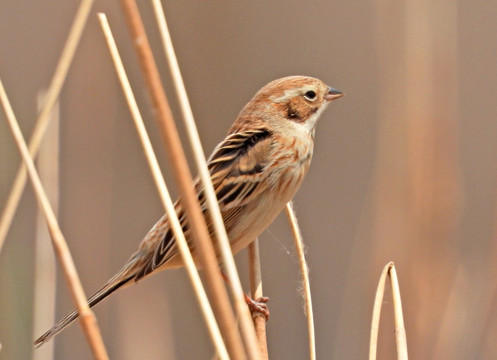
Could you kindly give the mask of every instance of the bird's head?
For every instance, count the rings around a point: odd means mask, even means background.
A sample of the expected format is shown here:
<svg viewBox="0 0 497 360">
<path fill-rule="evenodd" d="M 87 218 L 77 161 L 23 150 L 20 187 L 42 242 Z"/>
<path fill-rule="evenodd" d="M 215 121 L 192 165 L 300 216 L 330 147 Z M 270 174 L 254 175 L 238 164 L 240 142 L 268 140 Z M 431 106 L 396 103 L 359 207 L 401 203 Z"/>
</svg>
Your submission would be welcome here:
<svg viewBox="0 0 497 360">
<path fill-rule="evenodd" d="M 290 76 L 272 81 L 259 90 L 253 98 L 245 107 L 240 114 L 239 120 L 246 124 L 247 121 L 264 122 L 272 128 L 279 128 L 296 127 L 305 129 L 309 134 L 313 135 L 318 118 L 330 102 L 344 95 L 343 93 L 327 85 L 322 81 L 315 78 L 304 76 Z"/>
</svg>

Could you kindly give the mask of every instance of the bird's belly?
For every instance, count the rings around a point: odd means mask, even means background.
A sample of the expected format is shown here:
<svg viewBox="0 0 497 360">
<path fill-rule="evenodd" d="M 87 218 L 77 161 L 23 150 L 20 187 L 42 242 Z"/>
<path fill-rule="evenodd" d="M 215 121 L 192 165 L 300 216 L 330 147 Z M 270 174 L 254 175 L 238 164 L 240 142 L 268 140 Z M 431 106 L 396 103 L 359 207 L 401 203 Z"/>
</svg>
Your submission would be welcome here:
<svg viewBox="0 0 497 360">
<path fill-rule="evenodd" d="M 288 179 L 284 184 L 279 183 L 278 188 L 269 189 L 266 194 L 261 194 L 258 200 L 245 207 L 237 222 L 229 229 L 227 229 L 233 254 L 235 254 L 256 239 L 275 219 L 280 213 L 284 207 L 293 197 L 301 183 L 301 179 L 293 177 Z"/>
</svg>

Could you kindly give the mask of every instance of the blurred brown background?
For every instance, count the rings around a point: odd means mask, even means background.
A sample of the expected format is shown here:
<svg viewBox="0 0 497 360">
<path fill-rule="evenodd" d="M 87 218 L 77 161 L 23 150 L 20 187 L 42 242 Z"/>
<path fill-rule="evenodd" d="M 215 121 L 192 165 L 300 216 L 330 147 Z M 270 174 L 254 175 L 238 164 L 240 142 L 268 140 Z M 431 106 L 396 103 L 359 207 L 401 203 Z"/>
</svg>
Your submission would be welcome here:
<svg viewBox="0 0 497 360">
<path fill-rule="evenodd" d="M 261 86 L 275 78 L 295 74 L 315 76 L 348 94 L 330 106 L 318 126 L 314 159 L 309 174 L 294 202 L 307 245 L 314 304 L 318 359 L 364 359 L 367 355 L 372 305 L 379 275 L 387 261 L 395 261 L 402 292 L 409 352 L 412 359 L 497 359 L 496 237 L 497 79 L 497 4 L 489 1 L 282 1 L 249 3 L 169 1 L 163 4 L 206 154 L 221 140 L 240 109 Z M 95 15 L 97 11 L 106 12 L 172 193 L 176 194 L 119 3 L 96 1 L 60 99 L 60 220 L 87 293 L 93 293 L 125 262 L 143 236 L 163 212 Z M 111 359 L 211 359 L 212 348 L 184 269 L 162 273 L 134 287 L 118 292 L 95 309 Z M 74 2 L 5 0 L 0 3 L 0 74 L 26 138 L 31 134 L 36 114 L 36 97 L 49 83 L 78 4 Z M 29 184 L 0 256 L 0 359 L 28 359 L 32 357 L 33 323 L 33 269 L 36 202 Z M 270 297 L 271 319 L 267 326 L 271 359 L 305 359 L 307 355 L 306 325 L 295 252 L 286 219 L 282 215 L 260 239 L 265 294 Z M 2 110 L 0 120 L 0 203 L 2 210 L 20 161 Z M 55 359 L 87 359 L 91 356 L 78 324 L 55 338 Z M 139 4 L 178 123 L 181 123 L 149 1 Z M 395 353 L 392 322 L 392 303 L 388 294 L 385 298 L 380 335 L 379 358 L 392 359 Z M 74 307 L 58 268 L 57 319 Z M 246 276 L 246 253 L 238 255 L 240 273 Z"/>
</svg>

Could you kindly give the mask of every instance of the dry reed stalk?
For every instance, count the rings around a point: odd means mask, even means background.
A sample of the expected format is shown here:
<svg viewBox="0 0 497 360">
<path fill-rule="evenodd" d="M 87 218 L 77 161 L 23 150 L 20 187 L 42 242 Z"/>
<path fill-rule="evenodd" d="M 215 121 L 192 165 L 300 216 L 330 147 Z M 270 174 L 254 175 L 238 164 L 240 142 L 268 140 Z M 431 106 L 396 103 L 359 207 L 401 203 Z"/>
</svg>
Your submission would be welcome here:
<svg viewBox="0 0 497 360">
<path fill-rule="evenodd" d="M 161 172 L 157 159 L 154 152 L 129 82 L 127 78 L 123 64 L 121 60 L 106 17 L 104 13 L 99 13 L 98 16 L 113 60 L 116 71 L 122 87 L 140 139 L 163 205 L 169 220 L 181 254 L 204 316 L 210 334 L 218 354 L 221 359 L 229 359 L 229 357 L 220 332 L 198 273 L 189 248 L 175 210 L 174 205 Z"/>
<path fill-rule="evenodd" d="M 285 206 L 286 215 L 291 228 L 299 260 L 299 263 L 304 289 L 305 306 L 308 325 L 309 355 L 311 360 L 316 360 L 315 328 L 314 327 L 314 321 L 309 276 L 309 272 L 305 256 L 303 240 L 296 216 L 293 207 L 292 200 Z"/>
<path fill-rule="evenodd" d="M 395 333 L 397 353 L 397 360 L 408 360 L 407 343 L 403 315 L 398 279 L 396 273 L 394 263 L 390 261 L 384 268 L 380 277 L 375 298 L 371 326 L 370 346 L 369 355 L 369 360 L 375 360 L 377 355 L 377 346 L 379 325 L 383 298 L 385 289 L 385 285 L 387 274 L 390 278 L 391 282 L 394 309 L 395 327 Z"/>
<path fill-rule="evenodd" d="M 50 114 L 58 98 L 77 47 L 91 8 L 94 0 L 82 0 L 75 17 L 72 25 L 62 53 L 53 76 L 50 86 L 47 92 L 44 104 L 38 116 L 34 130 L 29 143 L 29 151 L 32 157 L 35 158 L 37 153 L 50 119 Z M 17 173 L 10 193 L 0 220 L 0 253 L 15 213 L 27 179 L 26 167 L 22 162 Z"/>
<path fill-rule="evenodd" d="M 261 266 L 259 252 L 259 244 L 258 239 L 255 239 L 248 247 L 250 286 L 251 295 L 252 299 L 258 299 L 263 297 Z M 259 313 L 254 313 L 253 320 L 256 335 L 258 343 L 258 347 L 261 358 L 261 360 L 265 360 L 269 359 L 268 354 L 266 331 L 266 319 L 264 315 Z"/>
<path fill-rule="evenodd" d="M 46 194 L 44 190 L 25 141 L 14 114 L 1 81 L 0 79 L 0 100 L 4 109 L 9 125 L 26 167 L 41 208 L 44 213 L 51 237 L 55 252 L 61 264 L 71 294 L 79 312 L 81 324 L 95 359 L 108 359 L 107 353 L 94 315 L 88 305 L 85 294 L 68 247 Z"/>
<path fill-rule="evenodd" d="M 250 358 L 257 358 L 256 347 L 256 340 L 250 315 L 245 302 L 243 289 L 239 278 L 222 217 L 212 183 L 198 132 L 178 63 L 162 6 L 160 0 L 152 0 L 154 11 L 159 28 L 165 53 L 173 80 L 180 107 L 192 150 L 206 196 L 207 203 L 212 219 L 217 240 L 217 244 L 229 282 L 237 313 L 240 324 L 242 335 L 245 341 L 247 351 Z"/>
<path fill-rule="evenodd" d="M 56 271 L 55 260 L 52 247 L 50 243 L 50 235 L 47 230 L 46 223 L 42 212 L 37 208 L 35 246 L 33 306 L 33 334 L 40 334 L 53 324 L 55 316 L 56 292 Z M 56 215 L 57 216 L 59 205 L 59 108 L 57 103 L 51 111 L 49 124 L 43 141 L 40 147 L 37 161 L 39 174 Z M 50 342 L 43 347 L 33 352 L 32 359 L 36 360 L 53 359 L 54 349 L 54 342 Z M 39 107 L 43 106 L 44 97 L 41 93 L 38 99 Z"/>
<path fill-rule="evenodd" d="M 120 0 L 130 30 L 149 93 L 151 97 L 156 116 L 163 138 L 167 156 L 172 167 L 174 176 L 180 191 L 181 199 L 187 215 L 192 232 L 195 246 L 198 250 L 199 262 L 205 274 L 210 297 L 217 300 L 212 302 L 214 312 L 218 321 L 226 345 L 231 358 L 236 359 L 246 359 L 245 351 L 226 289 L 223 283 L 215 253 L 198 200 L 192 185 L 193 181 L 171 112 L 164 89 L 163 89 L 158 71 L 136 3 L 132 0 Z M 250 357 L 251 358 L 258 358 L 258 354 Z"/>
</svg>

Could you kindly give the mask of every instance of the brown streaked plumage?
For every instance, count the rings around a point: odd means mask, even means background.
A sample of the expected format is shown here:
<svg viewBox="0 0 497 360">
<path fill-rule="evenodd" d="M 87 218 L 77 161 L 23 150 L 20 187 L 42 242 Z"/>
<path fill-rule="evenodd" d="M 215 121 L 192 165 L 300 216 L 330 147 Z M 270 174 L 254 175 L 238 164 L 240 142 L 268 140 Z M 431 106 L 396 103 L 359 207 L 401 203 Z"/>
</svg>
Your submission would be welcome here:
<svg viewBox="0 0 497 360">
<path fill-rule="evenodd" d="M 308 170 L 313 152 L 315 126 L 319 117 L 330 102 L 343 94 L 315 78 L 300 76 L 292 76 L 272 81 L 257 92 L 242 110 L 229 131 L 227 136 L 214 150 L 208 161 L 208 166 L 233 253 L 245 247 L 270 225 L 299 188 Z M 88 301 L 90 308 L 121 287 L 131 285 L 157 271 L 183 265 L 172 231 L 169 227 L 168 219 L 165 214 L 152 228 L 123 268 L 94 295 Z M 76 309 L 35 341 L 35 346 L 40 346 L 61 331 L 78 317 Z M 195 260 L 196 252 L 191 241 L 191 234 L 184 210 L 179 199 L 174 206 Z M 195 185 L 202 209 L 212 238 L 215 238 L 201 183 L 197 178 Z"/>
</svg>

